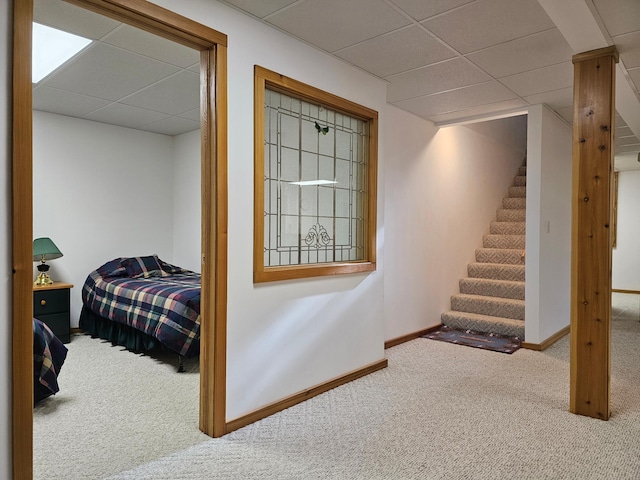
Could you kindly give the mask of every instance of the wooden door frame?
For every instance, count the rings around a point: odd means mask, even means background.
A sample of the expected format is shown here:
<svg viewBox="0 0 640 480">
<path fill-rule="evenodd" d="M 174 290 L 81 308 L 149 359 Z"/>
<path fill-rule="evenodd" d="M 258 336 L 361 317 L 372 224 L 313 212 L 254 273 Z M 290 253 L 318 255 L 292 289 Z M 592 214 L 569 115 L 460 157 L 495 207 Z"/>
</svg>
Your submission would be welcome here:
<svg viewBox="0 0 640 480">
<path fill-rule="evenodd" d="M 199 428 L 208 435 L 218 437 L 226 434 L 226 329 L 227 283 L 227 41 L 226 35 L 144 0 L 65 0 L 75 4 L 198 50 L 201 54 L 201 86 L 202 258 L 200 385 L 200 403 Z M 13 46 L 12 201 L 12 259 L 13 265 L 12 302 L 12 461 L 13 479 L 31 479 L 33 475 L 33 428 L 32 281 L 33 188 L 32 167 L 32 101 L 31 60 L 33 0 L 13 0 Z"/>
</svg>

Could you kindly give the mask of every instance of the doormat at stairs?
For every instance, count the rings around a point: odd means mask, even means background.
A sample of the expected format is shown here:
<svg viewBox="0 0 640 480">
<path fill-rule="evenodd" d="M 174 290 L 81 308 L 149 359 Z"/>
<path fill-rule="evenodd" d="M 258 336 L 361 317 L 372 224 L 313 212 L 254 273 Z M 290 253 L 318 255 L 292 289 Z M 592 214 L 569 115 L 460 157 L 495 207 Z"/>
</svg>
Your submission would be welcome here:
<svg viewBox="0 0 640 480">
<path fill-rule="evenodd" d="M 519 337 L 510 337 L 497 334 L 478 332 L 470 330 L 460 330 L 451 328 L 443 325 L 441 328 L 425 335 L 421 338 L 431 339 L 451 343 L 498 352 L 510 354 L 518 350 L 521 346 L 521 341 Z"/>
</svg>

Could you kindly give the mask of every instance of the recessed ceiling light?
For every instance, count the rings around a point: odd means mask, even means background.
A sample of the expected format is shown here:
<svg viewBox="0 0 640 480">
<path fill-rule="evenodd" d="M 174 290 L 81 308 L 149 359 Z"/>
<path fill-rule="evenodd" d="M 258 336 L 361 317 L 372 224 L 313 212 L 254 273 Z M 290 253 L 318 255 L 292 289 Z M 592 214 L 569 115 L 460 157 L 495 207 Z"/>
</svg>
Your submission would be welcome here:
<svg viewBox="0 0 640 480">
<path fill-rule="evenodd" d="M 32 62 L 32 82 L 37 83 L 78 53 L 88 46 L 92 40 L 33 22 Z"/>
</svg>

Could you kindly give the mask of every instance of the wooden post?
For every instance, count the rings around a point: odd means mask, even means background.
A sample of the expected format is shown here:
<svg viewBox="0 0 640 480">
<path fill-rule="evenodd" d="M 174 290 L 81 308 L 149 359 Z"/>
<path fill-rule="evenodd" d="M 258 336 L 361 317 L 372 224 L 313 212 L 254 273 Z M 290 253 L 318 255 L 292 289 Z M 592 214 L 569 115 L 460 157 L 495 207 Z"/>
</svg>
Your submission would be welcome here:
<svg viewBox="0 0 640 480">
<path fill-rule="evenodd" d="M 611 290 L 612 210 L 615 102 L 615 65 L 618 61 L 618 54 L 614 46 L 574 55 L 573 177 L 572 198 L 572 258 L 571 303 L 570 406 L 572 413 L 608 420 L 610 416 L 610 355 L 611 333 Z"/>
</svg>

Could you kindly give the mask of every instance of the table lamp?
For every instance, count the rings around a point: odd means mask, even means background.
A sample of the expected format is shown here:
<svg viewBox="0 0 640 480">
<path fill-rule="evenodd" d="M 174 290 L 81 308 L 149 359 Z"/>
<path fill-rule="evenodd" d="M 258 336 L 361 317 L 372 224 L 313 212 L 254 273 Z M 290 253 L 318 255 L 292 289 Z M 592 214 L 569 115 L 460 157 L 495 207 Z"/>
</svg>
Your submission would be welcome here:
<svg viewBox="0 0 640 480">
<path fill-rule="evenodd" d="M 63 255 L 51 239 L 47 237 L 41 237 L 43 238 L 38 238 L 33 241 L 33 261 L 35 262 L 40 261 L 41 262 L 37 267 L 38 271 L 40 272 L 34 283 L 38 286 L 44 286 L 51 285 L 53 282 L 48 275 L 49 265 L 46 264 L 46 261 L 56 259 L 62 257 Z"/>
</svg>

